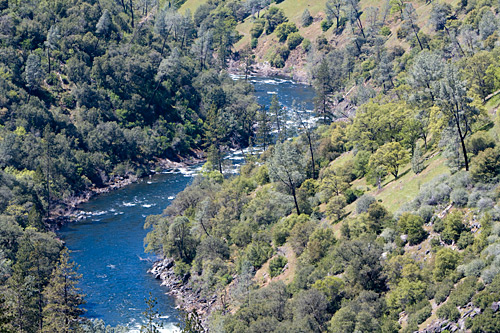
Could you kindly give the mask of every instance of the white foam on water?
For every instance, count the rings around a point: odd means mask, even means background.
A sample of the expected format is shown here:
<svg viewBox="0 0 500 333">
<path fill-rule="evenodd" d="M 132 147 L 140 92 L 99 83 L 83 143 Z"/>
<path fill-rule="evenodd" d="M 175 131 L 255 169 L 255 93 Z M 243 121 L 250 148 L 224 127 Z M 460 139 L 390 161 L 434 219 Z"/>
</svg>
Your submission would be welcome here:
<svg viewBox="0 0 500 333">
<path fill-rule="evenodd" d="M 180 329 L 173 323 L 168 323 L 163 325 L 165 327 L 157 327 L 158 331 L 162 333 L 176 333 L 180 332 Z M 129 325 L 127 325 L 130 329 L 129 328 L 129 332 L 134 333 L 140 333 L 141 325 L 134 320 L 133 319 Z M 164 317 L 159 317 L 162 318 Z"/>
<path fill-rule="evenodd" d="M 143 204 L 142 207 L 146 208 L 150 208 L 156 205 L 157 204 Z"/>
<path fill-rule="evenodd" d="M 175 196 L 170 196 L 169 195 L 168 200 L 172 200 L 175 199 Z"/>
<path fill-rule="evenodd" d="M 278 93 L 274 91 L 268 91 L 267 94 L 272 95 L 277 95 Z"/>
<path fill-rule="evenodd" d="M 123 206 L 130 207 L 136 206 L 136 203 L 132 202 L 123 202 L 123 204 L 122 202 Z"/>
</svg>

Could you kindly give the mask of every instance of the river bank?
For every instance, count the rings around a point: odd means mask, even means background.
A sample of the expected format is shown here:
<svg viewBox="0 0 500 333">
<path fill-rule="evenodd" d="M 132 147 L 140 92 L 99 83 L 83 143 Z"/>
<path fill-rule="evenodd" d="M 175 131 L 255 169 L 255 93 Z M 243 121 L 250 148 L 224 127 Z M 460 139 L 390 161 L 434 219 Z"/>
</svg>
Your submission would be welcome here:
<svg viewBox="0 0 500 333">
<path fill-rule="evenodd" d="M 167 293 L 175 298 L 177 308 L 188 313 L 196 312 L 197 315 L 200 320 L 203 327 L 207 330 L 208 324 L 208 318 L 213 311 L 219 308 L 218 298 L 215 294 L 209 299 L 201 296 L 199 290 L 193 290 L 188 282 L 190 276 L 187 274 L 182 278 L 178 277 L 174 271 L 175 261 L 171 258 L 164 258 L 154 262 L 148 273 L 152 274 L 156 279 L 161 280 L 161 285 L 167 287 L 169 291 Z"/>
<path fill-rule="evenodd" d="M 185 168 L 205 162 L 204 153 L 201 151 L 194 151 L 192 156 L 184 158 L 179 156 L 179 161 L 173 161 L 169 159 L 158 159 L 153 165 L 146 177 L 140 178 L 133 174 L 113 177 L 102 187 L 93 186 L 79 195 L 57 202 L 55 208 L 51 211 L 51 215 L 45 221 L 51 231 L 59 230 L 62 226 L 69 222 L 82 219 L 87 218 L 89 214 L 83 211 L 78 209 L 80 205 L 87 202 L 91 199 L 100 194 L 107 193 L 122 188 L 131 184 L 137 182 L 141 179 L 145 179 L 166 170 L 173 170 Z"/>
</svg>

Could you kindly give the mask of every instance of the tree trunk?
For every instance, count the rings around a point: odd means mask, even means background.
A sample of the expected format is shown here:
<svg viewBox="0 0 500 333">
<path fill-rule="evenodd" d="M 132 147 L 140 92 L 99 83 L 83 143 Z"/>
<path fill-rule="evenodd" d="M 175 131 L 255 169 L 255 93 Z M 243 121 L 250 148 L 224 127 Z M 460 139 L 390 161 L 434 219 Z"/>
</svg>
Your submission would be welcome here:
<svg viewBox="0 0 500 333">
<path fill-rule="evenodd" d="M 130 4 L 131 16 L 131 21 L 132 19 L 131 23 L 133 29 L 134 27 L 134 15 L 133 2 L 134 1 L 130 0 Z"/>
<path fill-rule="evenodd" d="M 292 190 L 292 194 L 294 199 L 295 208 L 296 208 L 297 215 L 300 215 L 300 211 L 297 200 L 296 196 L 296 192 L 295 187 L 294 185 L 291 186 Z"/>
<path fill-rule="evenodd" d="M 465 135 L 462 135 L 462 130 L 461 130 L 459 121 L 457 117 L 455 117 L 457 128 L 459 136 L 461 143 L 463 153 L 464 157 L 465 167 L 466 171 L 469 171 L 469 164 L 466 147 L 465 144 Z"/>
<path fill-rule="evenodd" d="M 415 28 L 413 29 L 419 45 L 421 49 L 422 51 L 423 49 L 423 47 L 420 40 L 418 36 L 418 33 Z"/>
<path fill-rule="evenodd" d="M 311 157 L 312 169 L 312 173 L 313 179 L 316 179 L 315 162 L 314 158 L 314 154 L 312 144 L 311 136 L 309 135 L 308 134 L 308 139 L 310 151 Z"/>
</svg>

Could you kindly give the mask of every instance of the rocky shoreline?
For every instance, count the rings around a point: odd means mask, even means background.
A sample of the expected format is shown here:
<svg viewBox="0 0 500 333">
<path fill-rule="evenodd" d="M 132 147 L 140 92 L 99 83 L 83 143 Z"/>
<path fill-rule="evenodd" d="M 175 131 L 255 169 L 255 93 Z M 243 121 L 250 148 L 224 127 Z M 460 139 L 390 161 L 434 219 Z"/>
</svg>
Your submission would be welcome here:
<svg viewBox="0 0 500 333">
<path fill-rule="evenodd" d="M 152 274 L 155 278 L 161 280 L 161 285 L 168 288 L 167 294 L 175 297 L 177 308 L 189 313 L 196 312 L 201 322 L 202 325 L 206 330 L 208 326 L 208 317 L 217 307 L 217 296 L 215 295 L 208 299 L 201 296 L 199 292 L 193 289 L 188 282 L 190 276 L 187 274 L 182 278 L 178 277 L 174 272 L 175 261 L 171 258 L 166 258 L 155 261 L 148 273 Z"/>
<path fill-rule="evenodd" d="M 79 195 L 56 203 L 56 208 L 51 212 L 51 216 L 46 219 L 46 223 L 49 227 L 51 231 L 59 230 L 62 226 L 69 222 L 83 219 L 88 217 L 88 213 L 78 209 L 78 206 L 88 201 L 95 196 L 103 193 L 107 193 L 114 190 L 119 189 L 136 182 L 141 179 L 134 175 L 114 177 L 103 187 L 92 187 Z M 196 152 L 195 157 L 185 158 L 181 158 L 179 162 L 174 161 L 167 159 L 160 159 L 154 163 L 156 170 L 150 170 L 149 176 L 160 173 L 156 169 L 167 170 L 173 170 L 187 167 L 201 163 L 205 160 L 201 152 Z"/>
</svg>

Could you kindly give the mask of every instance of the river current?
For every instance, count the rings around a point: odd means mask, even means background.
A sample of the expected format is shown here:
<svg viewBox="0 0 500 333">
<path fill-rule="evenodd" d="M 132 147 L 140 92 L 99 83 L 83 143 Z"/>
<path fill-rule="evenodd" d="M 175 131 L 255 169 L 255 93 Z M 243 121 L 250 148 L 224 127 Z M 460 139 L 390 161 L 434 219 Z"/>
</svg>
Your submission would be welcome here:
<svg viewBox="0 0 500 333">
<path fill-rule="evenodd" d="M 201 166 L 196 166 L 179 170 L 169 170 L 155 176 L 141 180 L 124 188 L 100 195 L 81 205 L 79 209 L 86 213 L 87 218 L 65 225 L 58 234 L 66 243 L 67 247 L 72 251 L 71 257 L 79 267 L 78 272 L 83 275 L 79 286 L 85 295 L 85 317 L 102 319 L 109 325 L 122 325 L 138 329 L 142 322 L 142 313 L 146 308 L 145 300 L 151 293 L 158 303 L 156 308 L 161 314 L 165 332 L 172 332 L 176 329 L 175 324 L 178 320 L 178 312 L 173 298 L 164 294 L 168 291 L 147 272 L 155 258 L 152 254 L 145 254 L 143 241 L 148 231 L 143 228 L 146 216 L 160 213 L 190 182 Z M 289 111 L 294 100 L 305 102 L 304 108 L 311 110 L 314 92 L 311 87 L 285 79 L 273 78 L 251 77 L 259 104 L 269 106 L 273 94 L 277 94 L 280 102 Z M 241 152 L 235 152 L 227 157 L 232 160 L 236 168 L 243 160 Z M 243 79 L 235 75 L 234 79 Z M 292 119 L 288 123 L 293 127 Z"/>
</svg>

